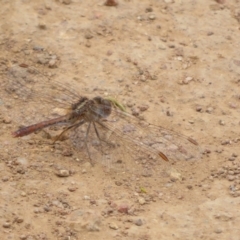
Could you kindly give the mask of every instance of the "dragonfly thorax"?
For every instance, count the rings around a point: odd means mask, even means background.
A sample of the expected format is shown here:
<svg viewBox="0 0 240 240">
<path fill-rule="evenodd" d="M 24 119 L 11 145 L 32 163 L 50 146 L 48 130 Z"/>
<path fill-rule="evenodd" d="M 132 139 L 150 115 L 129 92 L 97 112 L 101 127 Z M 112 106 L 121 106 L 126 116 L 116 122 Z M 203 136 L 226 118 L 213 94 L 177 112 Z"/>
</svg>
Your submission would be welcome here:
<svg viewBox="0 0 240 240">
<path fill-rule="evenodd" d="M 90 100 L 88 98 L 84 97 L 83 97 L 76 103 L 72 105 L 72 110 L 71 119 L 76 119 L 83 118 L 88 122 L 97 121 L 103 118 L 107 118 L 111 113 L 111 102 L 108 100 L 101 97 L 96 97 Z"/>
</svg>

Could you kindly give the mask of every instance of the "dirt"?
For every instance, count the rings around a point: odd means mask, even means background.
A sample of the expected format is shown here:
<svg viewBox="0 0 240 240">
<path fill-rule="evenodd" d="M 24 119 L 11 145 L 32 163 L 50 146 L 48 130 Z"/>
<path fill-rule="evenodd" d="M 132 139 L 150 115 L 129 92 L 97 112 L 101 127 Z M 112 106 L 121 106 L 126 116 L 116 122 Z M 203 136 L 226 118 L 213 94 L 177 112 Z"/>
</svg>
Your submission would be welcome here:
<svg viewBox="0 0 240 240">
<path fill-rule="evenodd" d="M 17 0 L 19 1 L 1 1 L 0 70 L 1 74 L 0 105 L 0 170 L 1 174 L 0 197 L 0 239 L 140 239 L 240 239 L 240 176 L 239 127 L 240 97 L 239 93 L 240 77 L 240 1 L 190 0 L 186 1 L 176 0 L 119 0 L 117 6 L 105 6 L 103 1 L 66 1 Z M 11 134 L 24 124 L 32 124 L 44 119 L 40 119 L 38 113 L 47 118 L 50 110 L 56 107 L 54 102 L 49 101 L 51 94 L 50 90 L 54 82 L 61 83 L 70 90 L 65 95 L 70 97 L 69 92 L 77 92 L 82 96 L 112 96 L 127 107 L 128 112 L 138 114 L 147 121 L 195 139 L 199 143 L 195 161 L 176 162 L 177 175 L 157 178 L 145 177 L 131 179 L 129 175 L 121 176 L 102 168 L 100 164 L 91 165 L 88 161 L 84 161 L 81 152 L 74 152 L 69 142 L 65 141 L 54 145 L 40 133 L 14 139 Z M 27 96 L 24 102 L 10 94 L 6 86 L 21 92 L 21 86 L 8 77 L 12 67 L 18 67 L 14 78 L 32 82 L 26 70 L 33 68 L 37 70 L 34 80 L 46 84 L 46 89 L 40 89 L 36 96 Z M 174 158 L 167 163 L 171 166 Z"/>
</svg>

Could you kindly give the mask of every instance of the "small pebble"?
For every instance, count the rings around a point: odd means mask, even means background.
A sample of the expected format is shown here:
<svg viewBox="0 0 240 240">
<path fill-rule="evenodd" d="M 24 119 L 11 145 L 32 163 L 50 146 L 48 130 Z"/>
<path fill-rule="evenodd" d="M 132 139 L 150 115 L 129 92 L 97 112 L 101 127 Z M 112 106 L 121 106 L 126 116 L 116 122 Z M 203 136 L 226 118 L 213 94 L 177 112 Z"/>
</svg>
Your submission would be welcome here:
<svg viewBox="0 0 240 240">
<path fill-rule="evenodd" d="M 207 32 L 207 36 L 210 36 L 214 34 L 212 31 L 208 31 L 210 32 Z"/>
<path fill-rule="evenodd" d="M 66 5 L 69 5 L 71 2 L 71 0 L 62 0 L 62 3 Z"/>
<path fill-rule="evenodd" d="M 77 187 L 68 187 L 68 190 L 71 192 L 73 192 L 77 190 Z"/>
<path fill-rule="evenodd" d="M 91 46 L 91 44 L 88 40 L 85 45 L 86 47 L 90 48 Z"/>
<path fill-rule="evenodd" d="M 35 51 L 43 51 L 44 49 L 44 47 L 40 46 L 34 46 L 33 49 Z"/>
<path fill-rule="evenodd" d="M 7 182 L 9 179 L 7 176 L 3 176 L 2 179 L 3 182 Z"/>
<path fill-rule="evenodd" d="M 62 177 L 68 177 L 70 174 L 71 173 L 67 170 L 61 169 L 63 170 L 59 170 L 56 174 L 57 176 Z"/>
<path fill-rule="evenodd" d="M 85 200 L 90 200 L 90 196 L 85 195 L 83 198 Z"/>
<path fill-rule="evenodd" d="M 13 121 L 9 118 L 11 117 L 4 117 L 2 121 L 2 122 L 6 124 L 9 124 Z"/>
<path fill-rule="evenodd" d="M 145 111 L 150 107 L 147 105 L 142 105 L 138 107 L 141 112 Z"/>
<path fill-rule="evenodd" d="M 92 39 L 93 37 L 93 35 L 89 32 L 88 31 L 85 35 L 85 38 L 88 39 Z"/>
<path fill-rule="evenodd" d="M 141 75 L 140 79 L 143 83 L 144 82 L 147 80 L 145 75 Z"/>
<path fill-rule="evenodd" d="M 143 223 L 142 219 L 138 219 L 134 221 L 135 225 L 138 226 L 142 226 L 143 224 Z"/>
<path fill-rule="evenodd" d="M 41 22 L 38 24 L 39 29 L 45 30 L 47 27 L 45 23 Z"/>
<path fill-rule="evenodd" d="M 121 186 L 122 184 L 123 183 L 119 181 L 115 181 L 115 183 L 117 186 Z"/>
<path fill-rule="evenodd" d="M 151 20 L 155 20 L 156 18 L 157 17 L 153 14 L 151 14 L 147 17 Z"/>
<path fill-rule="evenodd" d="M 220 4 L 224 4 L 226 0 L 215 0 L 216 2 Z"/>
<path fill-rule="evenodd" d="M 223 126 L 225 125 L 225 122 L 223 120 L 219 120 L 219 124 Z"/>
<path fill-rule="evenodd" d="M 9 222 L 4 222 L 2 226 L 5 228 L 10 228 L 11 227 L 11 223 Z"/>
<path fill-rule="evenodd" d="M 215 229 L 214 232 L 218 234 L 222 233 L 222 230 L 220 229 Z"/>
<path fill-rule="evenodd" d="M 23 218 L 19 217 L 17 217 L 16 221 L 17 223 L 21 223 L 25 220 Z"/>
<path fill-rule="evenodd" d="M 210 114 L 211 113 L 213 112 L 213 108 L 212 107 L 208 107 L 206 111 L 206 112 Z"/>
<path fill-rule="evenodd" d="M 117 224 L 113 222 L 112 221 L 109 225 L 109 228 L 115 230 L 119 229 L 118 228 Z"/>
<path fill-rule="evenodd" d="M 233 181 L 235 178 L 236 177 L 232 175 L 228 175 L 227 178 L 229 181 Z"/>
<path fill-rule="evenodd" d="M 189 77 L 191 76 L 187 77 L 183 80 L 184 85 L 185 84 L 187 84 L 191 81 L 193 81 L 193 77 Z"/>
<path fill-rule="evenodd" d="M 129 209 L 129 205 L 127 204 L 120 204 L 122 205 L 118 206 L 118 212 L 123 213 L 128 213 Z"/>
<path fill-rule="evenodd" d="M 229 176 L 230 175 L 234 175 L 234 171 L 230 171 L 232 170 L 228 171 Z"/>
<path fill-rule="evenodd" d="M 153 11 L 152 7 L 147 7 L 145 10 L 145 12 L 152 12 Z"/>
<path fill-rule="evenodd" d="M 21 195 L 23 197 L 25 197 L 27 195 L 26 192 L 21 192 L 20 196 Z"/>
<path fill-rule="evenodd" d="M 201 112 L 202 111 L 202 107 L 201 106 L 197 106 L 196 109 L 197 112 Z"/>
<path fill-rule="evenodd" d="M 48 64 L 49 69 L 50 68 L 54 68 L 57 67 L 57 62 L 55 58 L 53 59 L 51 59 Z"/>
<path fill-rule="evenodd" d="M 138 202 L 142 205 L 143 205 L 147 202 L 146 201 L 143 197 L 139 197 L 138 200 Z"/>
<path fill-rule="evenodd" d="M 166 113 L 167 116 L 172 117 L 173 116 L 173 112 L 169 110 L 167 110 Z"/>
<path fill-rule="evenodd" d="M 20 238 L 20 240 L 25 240 L 29 237 L 26 235 L 22 235 L 18 238 Z"/>
<path fill-rule="evenodd" d="M 119 3 L 115 0 L 108 0 L 103 4 L 106 6 L 117 6 L 118 4 Z"/>
</svg>

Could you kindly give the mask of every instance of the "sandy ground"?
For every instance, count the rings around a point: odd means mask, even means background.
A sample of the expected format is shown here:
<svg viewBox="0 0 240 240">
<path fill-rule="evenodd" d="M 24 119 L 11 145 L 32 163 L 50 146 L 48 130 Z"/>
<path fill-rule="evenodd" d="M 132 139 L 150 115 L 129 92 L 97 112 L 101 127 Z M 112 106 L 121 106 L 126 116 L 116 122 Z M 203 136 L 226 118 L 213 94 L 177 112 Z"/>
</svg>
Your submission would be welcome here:
<svg viewBox="0 0 240 240">
<path fill-rule="evenodd" d="M 119 5 L 115 7 L 104 6 L 104 1 L 91 0 L 87 1 L 78 0 L 66 1 L 16 0 L 12 1 L 1 1 L 0 16 L 1 33 L 0 38 L 0 79 L 1 83 L 0 96 L 0 207 L 0 239 L 72 239 L 133 239 L 144 240 L 153 239 L 240 239 L 240 198 L 239 123 L 240 95 L 239 91 L 240 79 L 240 1 L 187 0 L 119 0 Z M 64 94 L 70 98 L 71 92 L 77 91 L 81 96 L 113 96 L 126 105 L 128 112 L 136 113 L 149 122 L 194 138 L 199 144 L 199 148 L 195 149 L 196 161 L 175 163 L 178 173 L 177 177 L 133 179 L 106 171 L 97 164 L 93 167 L 83 159 L 81 152 L 68 152 L 71 144 L 66 141 L 54 145 L 39 134 L 34 134 L 21 138 L 14 138 L 10 135 L 21 125 L 35 123 L 46 118 L 57 105 L 51 98 L 50 90 L 55 82 L 62 83 L 70 90 Z M 19 79 L 32 81 L 25 71 L 33 68 L 37 70 L 34 79 L 46 87 L 34 95 L 26 96 L 26 101 L 22 101 L 8 91 L 6 86 L 12 87 L 21 92 L 21 86 L 16 84 Z M 13 77 L 10 73 L 13 68 L 18 69 Z M 60 178 L 59 171 L 64 175 Z"/>
</svg>

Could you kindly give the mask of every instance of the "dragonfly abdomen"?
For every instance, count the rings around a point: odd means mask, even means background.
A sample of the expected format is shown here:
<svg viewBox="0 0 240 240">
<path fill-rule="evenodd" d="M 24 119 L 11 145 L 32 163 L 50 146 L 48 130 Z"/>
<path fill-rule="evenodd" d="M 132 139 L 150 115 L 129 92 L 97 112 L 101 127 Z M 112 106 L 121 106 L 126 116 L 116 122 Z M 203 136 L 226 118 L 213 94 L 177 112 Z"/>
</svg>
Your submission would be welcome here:
<svg viewBox="0 0 240 240">
<path fill-rule="evenodd" d="M 11 134 L 15 137 L 20 137 L 25 136 L 32 133 L 45 128 L 58 123 L 65 122 L 66 120 L 66 116 L 62 116 L 60 117 L 48 120 L 43 121 L 39 123 L 38 123 L 28 126 L 21 128 Z"/>
</svg>

